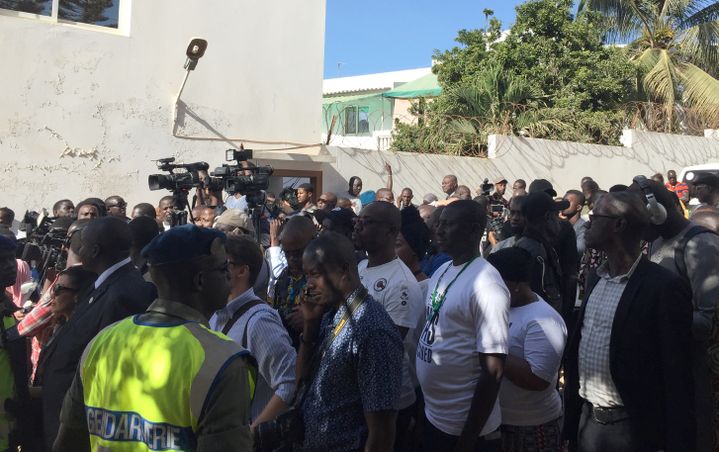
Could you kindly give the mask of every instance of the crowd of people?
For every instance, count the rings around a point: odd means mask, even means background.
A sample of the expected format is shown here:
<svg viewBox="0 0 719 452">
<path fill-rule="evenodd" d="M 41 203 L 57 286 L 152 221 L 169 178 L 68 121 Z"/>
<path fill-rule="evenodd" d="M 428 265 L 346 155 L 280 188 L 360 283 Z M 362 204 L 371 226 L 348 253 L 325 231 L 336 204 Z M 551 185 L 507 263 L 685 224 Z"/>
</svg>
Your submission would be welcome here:
<svg viewBox="0 0 719 452">
<path fill-rule="evenodd" d="M 427 194 L 419 201 L 409 186 L 394 194 L 392 184 L 364 192 L 361 177 L 350 177 L 346 192 L 318 194 L 310 183 L 277 194 L 262 193 L 259 207 L 244 194 L 203 193 L 187 215 L 180 214 L 177 195 L 129 208 L 122 196 L 57 201 L 52 208 L 50 233 L 62 237 L 49 245 L 58 248 L 51 266 L 28 251 L 33 229 L 25 224 L 18 229 L 13 210 L 0 208 L 0 281 L 3 285 L 0 356 L 0 450 L 43 451 L 125 450 L 268 451 L 719 451 L 719 177 L 704 173 L 686 185 L 671 170 L 667 175 L 641 176 L 604 190 L 589 176 L 561 197 L 547 179 L 486 182 L 474 191 L 450 174 L 437 183 L 442 195 Z"/>
</svg>

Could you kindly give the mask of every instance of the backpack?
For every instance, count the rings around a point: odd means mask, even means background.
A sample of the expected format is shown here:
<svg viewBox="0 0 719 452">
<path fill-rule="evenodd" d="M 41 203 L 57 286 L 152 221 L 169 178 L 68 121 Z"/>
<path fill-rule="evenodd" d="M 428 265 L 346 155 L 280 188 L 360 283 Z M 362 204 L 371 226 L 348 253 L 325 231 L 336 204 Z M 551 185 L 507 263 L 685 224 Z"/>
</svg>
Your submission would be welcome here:
<svg viewBox="0 0 719 452">
<path fill-rule="evenodd" d="M 705 227 L 698 225 L 693 225 L 686 233 L 682 239 L 675 244 L 674 260 L 677 272 L 689 285 L 691 287 L 690 281 L 686 266 L 685 257 L 685 251 L 689 241 L 699 234 L 709 233 L 717 235 L 715 232 Z"/>
</svg>

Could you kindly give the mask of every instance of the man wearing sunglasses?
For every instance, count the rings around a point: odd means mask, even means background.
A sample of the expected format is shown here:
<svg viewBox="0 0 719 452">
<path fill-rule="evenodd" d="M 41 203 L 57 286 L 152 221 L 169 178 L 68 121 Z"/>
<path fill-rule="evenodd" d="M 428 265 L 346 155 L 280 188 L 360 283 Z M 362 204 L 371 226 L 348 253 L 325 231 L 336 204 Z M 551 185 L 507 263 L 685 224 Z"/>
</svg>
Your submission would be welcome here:
<svg viewBox="0 0 719 452">
<path fill-rule="evenodd" d="M 121 196 L 117 195 L 109 196 L 105 201 L 108 216 L 112 216 L 129 221 L 126 216 L 126 212 L 127 204 Z"/>
<path fill-rule="evenodd" d="M 327 212 L 331 211 L 336 207 L 337 203 L 337 197 L 334 193 L 328 192 L 324 192 L 320 197 L 317 202 L 317 207 L 319 210 L 323 210 Z"/>
<path fill-rule="evenodd" d="M 91 444 L 93 450 L 143 450 L 251 451 L 251 439 L 248 425 L 250 401 L 252 394 L 246 351 L 230 339 L 209 329 L 208 318 L 225 304 L 230 291 L 228 263 L 224 245 L 225 236 L 221 231 L 184 224 L 158 236 L 144 248 L 142 253 L 149 263 L 151 276 L 157 287 L 158 297 L 144 313 L 127 318 L 100 332 L 87 347 L 63 406 L 60 429 L 54 451 L 86 451 Z"/>
<path fill-rule="evenodd" d="M 109 216 L 89 221 L 83 230 L 74 234 L 72 241 L 76 243 L 76 235 L 80 234 L 79 256 L 85 269 L 98 275 L 94 285 L 80 297 L 73 315 L 53 340 L 42 351 L 38 366 L 42 368 L 43 404 L 43 425 L 46 447 L 51 448 L 59 426 L 59 416 L 64 396 L 71 384 L 83 351 L 92 338 L 104 328 L 126 317 L 145 311 L 156 295 L 156 288 L 145 280 L 132 263 L 129 256 L 132 240 L 130 227 L 124 220 Z"/>
</svg>

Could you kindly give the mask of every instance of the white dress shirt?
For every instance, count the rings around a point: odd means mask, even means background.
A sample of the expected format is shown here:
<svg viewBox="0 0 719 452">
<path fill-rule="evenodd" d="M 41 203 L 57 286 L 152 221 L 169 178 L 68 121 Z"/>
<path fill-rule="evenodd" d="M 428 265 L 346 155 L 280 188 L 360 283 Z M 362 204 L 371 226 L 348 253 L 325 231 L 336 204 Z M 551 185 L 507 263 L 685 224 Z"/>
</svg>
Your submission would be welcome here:
<svg viewBox="0 0 719 452">
<path fill-rule="evenodd" d="M 131 258 L 127 256 L 127 258 L 120 261 L 114 264 L 108 268 L 100 274 L 95 282 L 94 287 L 95 289 L 99 288 L 101 284 L 105 282 L 114 272 L 123 266 L 131 262 Z"/>
</svg>

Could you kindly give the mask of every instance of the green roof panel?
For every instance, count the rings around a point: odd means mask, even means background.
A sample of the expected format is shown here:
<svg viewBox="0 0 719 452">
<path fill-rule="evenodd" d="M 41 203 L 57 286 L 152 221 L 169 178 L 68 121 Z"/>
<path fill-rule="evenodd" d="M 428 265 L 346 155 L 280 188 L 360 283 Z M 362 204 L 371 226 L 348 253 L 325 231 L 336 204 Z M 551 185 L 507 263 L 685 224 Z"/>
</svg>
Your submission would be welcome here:
<svg viewBox="0 0 719 452">
<path fill-rule="evenodd" d="M 382 94 L 384 97 L 405 99 L 409 99 L 423 97 L 437 97 L 442 91 L 442 89 L 438 83 L 436 74 L 429 74 L 420 78 L 404 84 Z"/>
</svg>

